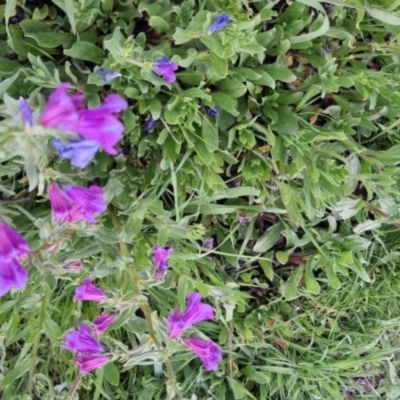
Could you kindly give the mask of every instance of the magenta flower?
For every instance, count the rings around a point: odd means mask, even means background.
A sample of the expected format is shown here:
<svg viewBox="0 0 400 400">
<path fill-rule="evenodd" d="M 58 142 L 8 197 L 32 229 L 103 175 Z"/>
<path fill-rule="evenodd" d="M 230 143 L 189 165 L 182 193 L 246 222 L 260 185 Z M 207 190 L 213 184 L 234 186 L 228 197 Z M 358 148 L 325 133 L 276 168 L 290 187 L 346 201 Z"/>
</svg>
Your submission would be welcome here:
<svg viewBox="0 0 400 400">
<path fill-rule="evenodd" d="M 5 224 L 4 222 L 0 221 L 0 259 L 4 259 L 8 260 L 26 255 L 29 251 L 29 246 L 25 239 L 17 232 L 12 228 Z"/>
<path fill-rule="evenodd" d="M 95 185 L 88 188 L 82 188 L 84 187 L 63 185 L 61 189 L 55 182 L 49 186 L 48 193 L 52 210 L 56 221 L 65 220 L 63 221 L 69 222 L 81 220 L 85 220 L 91 223 L 95 223 L 95 215 L 96 215 L 106 210 L 106 204 L 104 200 L 104 190 L 101 188 Z"/>
<path fill-rule="evenodd" d="M 168 267 L 168 261 L 167 261 L 170 255 L 174 250 L 171 246 L 171 248 L 161 248 L 156 245 L 154 246 L 153 247 L 153 251 L 155 259 L 156 269 L 156 273 L 155 278 L 160 280 L 163 276 L 165 271 Z"/>
<path fill-rule="evenodd" d="M 11 227 L 0 221 L 0 296 L 5 295 L 10 290 L 12 286 L 19 290 L 24 288 L 28 279 L 28 275 L 26 271 L 19 263 L 17 259 L 22 257 L 29 252 L 29 246 L 23 237 Z"/>
<path fill-rule="evenodd" d="M 22 267 L 16 259 L 8 259 L 0 258 L 0 296 L 4 296 L 11 288 L 13 285 L 17 290 L 22 290 L 25 286 L 28 279 L 28 274 L 26 270 Z"/>
<path fill-rule="evenodd" d="M 82 96 L 80 95 L 74 97 L 70 97 L 67 92 L 70 85 L 69 83 L 62 83 L 50 95 L 44 110 L 39 119 L 40 123 L 45 127 L 50 127 L 68 131 L 73 131 L 79 118 L 79 112 L 78 110 L 82 100 Z"/>
<path fill-rule="evenodd" d="M 115 320 L 116 319 L 116 315 L 104 313 L 99 315 L 96 319 L 93 324 L 96 331 L 97 335 L 101 335 Z"/>
<path fill-rule="evenodd" d="M 179 309 L 177 308 L 169 315 L 167 319 L 167 323 L 169 330 L 169 337 L 173 339 L 179 338 L 183 331 L 195 324 L 201 321 L 214 318 L 214 313 L 213 308 L 209 305 L 201 303 L 202 296 L 198 293 L 193 293 L 193 292 L 188 295 L 188 304 L 186 309 L 184 313 L 182 314 L 179 313 Z"/>
<path fill-rule="evenodd" d="M 220 347 L 216 346 L 214 342 L 210 340 L 205 340 L 194 338 L 184 339 L 185 344 L 200 358 L 204 366 L 207 371 L 212 371 L 218 369 L 218 364 L 222 359 L 222 353 Z"/>
<path fill-rule="evenodd" d="M 99 341 L 92 335 L 89 327 L 84 324 L 80 324 L 78 331 L 73 331 L 67 334 L 64 338 L 64 342 L 66 350 L 75 351 L 79 355 L 90 354 L 95 355 L 100 354 L 105 352 Z"/>
<path fill-rule="evenodd" d="M 127 102 L 118 95 L 112 94 L 106 97 L 101 105 L 95 108 L 90 109 L 86 109 L 83 102 L 84 96 L 80 94 L 69 96 L 67 92 L 69 87 L 69 83 L 65 83 L 60 85 L 50 96 L 45 108 L 40 118 L 40 123 L 45 127 L 50 127 L 60 129 L 60 130 L 73 132 L 87 139 L 96 141 L 106 152 L 113 155 L 117 153 L 115 147 L 123 135 L 124 126 L 114 115 L 129 107 Z"/>
<path fill-rule="evenodd" d="M 176 81 L 176 77 L 174 73 L 178 68 L 177 64 L 169 61 L 168 57 L 164 56 L 153 62 L 153 64 L 155 68 L 155 72 L 163 77 L 167 82 L 171 83 Z"/>
<path fill-rule="evenodd" d="M 19 100 L 19 108 L 21 112 L 22 117 L 27 124 L 31 127 L 33 126 L 33 117 L 31 109 L 28 102 L 22 97 L 20 97 Z"/>
<path fill-rule="evenodd" d="M 109 359 L 107 357 L 103 356 L 93 355 L 89 355 L 91 356 L 84 356 L 78 357 L 75 359 L 75 363 L 79 366 L 79 373 L 81 374 L 85 374 L 95 369 L 99 368 L 108 363 Z"/>
<path fill-rule="evenodd" d="M 74 295 L 75 300 L 84 301 L 89 301 L 102 302 L 107 300 L 108 298 L 104 293 L 103 291 L 102 291 L 94 285 L 90 279 L 84 279 L 82 283 L 84 283 L 83 284 L 75 289 L 75 297 Z"/>
<path fill-rule="evenodd" d="M 95 108 L 85 110 L 81 112 L 75 132 L 88 139 L 97 141 L 104 151 L 112 155 L 118 154 L 115 148 L 123 134 L 124 125 L 113 115 L 120 112 L 128 107 L 127 102 L 118 95 L 112 94 L 105 98 L 103 104 Z"/>
</svg>

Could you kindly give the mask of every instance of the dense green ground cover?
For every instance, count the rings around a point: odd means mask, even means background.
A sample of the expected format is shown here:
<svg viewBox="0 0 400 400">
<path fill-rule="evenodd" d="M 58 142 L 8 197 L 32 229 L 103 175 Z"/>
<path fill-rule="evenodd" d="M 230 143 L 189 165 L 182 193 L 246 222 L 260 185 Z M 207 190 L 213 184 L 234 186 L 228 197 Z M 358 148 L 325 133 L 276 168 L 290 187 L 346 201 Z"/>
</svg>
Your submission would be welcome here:
<svg viewBox="0 0 400 400">
<path fill-rule="evenodd" d="M 0 217 L 28 240 L 31 254 L 22 261 L 30 276 L 24 291 L 12 290 L 0 299 L 0 399 L 64 399 L 68 398 L 128 400 L 173 399 L 249 399 L 294 400 L 362 398 L 400 400 L 399 359 L 400 340 L 399 273 L 400 251 L 400 92 L 400 0 L 296 1 L 180 0 L 7 0 L 0 8 L 0 115 Z M 61 82 L 71 82 L 71 88 L 85 94 L 89 107 L 98 106 L 109 93 L 118 93 L 130 106 L 119 116 L 125 127 L 117 156 L 99 151 L 87 168 L 76 168 L 58 156 L 49 138 L 66 138 L 58 130 L 41 127 L 39 117 L 50 94 Z M 216 371 L 208 371 L 182 341 L 169 339 L 165 319 L 177 305 L 183 311 L 188 293 L 200 292 L 217 316 L 190 328 L 189 335 L 212 340 L 222 349 L 223 359 Z M 96 217 L 96 223 L 54 221 L 46 190 L 55 181 L 85 186 L 103 186 L 108 209 Z M 100 339 L 114 361 L 80 378 L 73 354 L 63 348 L 63 336 L 81 323 L 93 321 L 101 311 L 117 313 L 117 319 Z M 76 301 L 73 292 L 88 277 L 110 297 L 105 303 Z M 174 248 L 165 277 L 156 280 L 152 245 Z M 154 62 L 164 55 L 179 66 L 172 84 L 154 72 Z M 23 122 L 17 98 L 24 97 L 34 112 L 34 127 Z M 209 28 L 220 14 L 228 14 L 230 22 L 210 34 Z M 101 68 L 118 73 L 112 78 L 103 76 Z M 153 129 L 144 129 L 151 118 L 156 121 Z M 219 115 L 208 115 L 213 108 Z"/>
</svg>

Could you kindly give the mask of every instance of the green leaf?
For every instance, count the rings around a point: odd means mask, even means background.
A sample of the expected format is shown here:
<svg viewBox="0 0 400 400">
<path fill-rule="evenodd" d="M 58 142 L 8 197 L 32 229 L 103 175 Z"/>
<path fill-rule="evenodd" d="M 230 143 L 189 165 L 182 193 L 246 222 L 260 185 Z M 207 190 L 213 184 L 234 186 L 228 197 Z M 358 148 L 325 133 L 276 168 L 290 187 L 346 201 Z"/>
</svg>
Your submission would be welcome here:
<svg viewBox="0 0 400 400">
<path fill-rule="evenodd" d="M 312 263 L 308 262 L 306 266 L 305 275 L 305 279 L 306 289 L 310 292 L 314 294 L 319 294 L 321 289 L 319 284 L 315 279 L 313 275 L 312 268 Z"/>
<path fill-rule="evenodd" d="M 106 364 L 103 369 L 104 373 L 104 376 L 109 383 L 114 386 L 119 386 L 120 379 L 119 372 L 117 368 L 114 364 L 113 362 Z"/>
<path fill-rule="evenodd" d="M 228 64 L 227 60 L 219 57 L 213 53 L 209 57 L 212 67 L 216 73 L 221 79 L 226 77 L 228 70 Z"/>
<path fill-rule="evenodd" d="M 275 89 L 275 80 L 265 71 L 261 68 L 253 68 L 253 71 L 259 75 L 261 75 L 261 77 L 257 79 L 251 79 L 251 81 L 257 84 L 264 86 L 268 86 L 272 89 Z"/>
<path fill-rule="evenodd" d="M 285 291 L 284 295 L 287 301 L 292 300 L 296 297 L 296 291 L 297 287 L 300 282 L 304 269 L 304 267 L 305 266 L 301 265 L 297 267 L 291 273 L 288 282 L 287 282 Z"/>
<path fill-rule="evenodd" d="M 124 47 L 126 39 L 122 33 L 121 34 L 120 28 L 118 25 L 114 30 L 112 36 L 109 40 L 105 40 L 104 42 L 104 46 L 111 54 L 114 59 L 119 61 L 121 62 L 124 58 Z"/>
<path fill-rule="evenodd" d="M 6 0 L 5 4 L 6 4 L 5 10 L 4 13 L 4 17 L 6 26 L 6 30 L 9 43 L 10 43 L 12 47 L 14 51 L 13 45 L 12 38 L 9 27 L 9 20 L 11 16 L 15 15 L 17 2 L 16 0 Z"/>
<path fill-rule="evenodd" d="M 0 387 L 4 388 L 9 385 L 15 382 L 16 380 L 27 372 L 28 372 L 30 365 L 30 357 L 27 357 L 15 365 L 14 366 L 11 370 L 7 372 L 2 381 Z"/>
<path fill-rule="evenodd" d="M 35 56 L 40 56 L 44 55 L 53 61 L 53 57 L 46 51 L 40 48 L 34 40 L 27 38 L 22 38 L 14 37 L 11 39 L 14 50 L 19 56 L 27 57 L 29 53 Z M 55 51 L 53 49 L 53 54 Z"/>
<path fill-rule="evenodd" d="M 252 399 L 256 400 L 256 399 L 238 380 L 228 377 L 227 377 L 229 384 L 230 387 L 233 393 L 234 397 L 235 400 L 246 399 Z"/>
<path fill-rule="evenodd" d="M 385 12 L 375 8 L 367 8 L 366 10 L 372 17 L 377 19 L 387 24 L 395 26 L 399 26 L 400 24 L 400 18 L 396 16 L 392 13 Z"/>
<path fill-rule="evenodd" d="M 337 277 L 335 272 L 334 271 L 333 267 L 332 262 L 327 260 L 327 262 L 325 265 L 325 269 L 327 276 L 328 282 L 331 287 L 337 290 L 338 289 L 341 287 L 341 283 L 339 279 Z"/>
<path fill-rule="evenodd" d="M 273 268 L 272 259 L 273 255 L 272 252 L 268 252 L 270 253 L 266 253 L 263 257 L 264 258 L 270 257 L 270 260 L 261 259 L 259 260 L 259 264 L 260 264 L 266 277 L 271 280 L 273 280 L 274 273 Z"/>
<path fill-rule="evenodd" d="M 178 282 L 177 294 L 177 298 L 178 304 L 181 310 L 184 310 L 187 302 L 186 303 L 187 296 L 189 292 L 192 288 L 191 282 L 188 278 L 183 275 L 181 275 Z"/>
<path fill-rule="evenodd" d="M 236 108 L 237 108 L 237 101 L 226 94 L 224 93 L 218 92 L 214 92 L 216 93 L 212 93 L 212 96 L 213 100 L 218 107 L 224 110 L 230 114 L 234 116 L 238 116 L 240 114 L 239 113 Z"/>
<path fill-rule="evenodd" d="M 274 225 L 267 229 L 265 233 L 258 239 L 253 248 L 253 251 L 258 252 L 260 253 L 265 252 L 272 248 L 276 243 L 280 237 L 283 229 L 284 228 L 282 223 L 278 221 L 278 223 Z"/>
<path fill-rule="evenodd" d="M 72 38 L 70 34 L 68 33 L 34 33 L 28 32 L 30 33 L 25 33 L 25 36 L 30 37 L 36 40 L 36 41 L 41 47 L 48 48 L 55 48 L 68 42 L 68 39 Z"/>
<path fill-rule="evenodd" d="M 328 30 L 330 26 L 329 22 L 329 18 L 326 16 L 324 8 L 321 5 L 317 0 L 296 0 L 300 3 L 303 3 L 320 11 L 321 13 L 318 18 L 321 18 L 322 23 L 320 27 L 314 31 L 309 33 L 296 36 L 291 36 L 289 39 L 291 44 L 301 43 L 309 41 L 324 35 Z"/>
<path fill-rule="evenodd" d="M 293 112 L 288 106 L 284 105 L 280 105 L 275 109 L 278 113 L 279 117 L 278 122 L 272 125 L 272 129 L 279 133 L 297 137 L 299 134 L 299 127 L 297 119 Z"/>
<path fill-rule="evenodd" d="M 243 96 L 247 91 L 247 86 L 242 83 L 236 80 L 232 79 L 224 79 L 218 86 L 221 91 L 226 94 L 233 98 L 237 98 Z"/>
<path fill-rule="evenodd" d="M 73 34 L 76 34 L 76 30 L 75 25 L 76 25 L 75 21 L 75 17 L 74 4 L 73 0 L 65 0 L 65 10 L 70 24 L 72 29 Z"/>
<path fill-rule="evenodd" d="M 191 34 L 188 30 L 180 28 L 177 28 L 173 36 L 174 41 L 175 45 L 178 45 L 183 44 L 188 42 L 192 39 Z"/>
<path fill-rule="evenodd" d="M 101 64 L 106 55 L 105 51 L 93 44 L 88 42 L 78 41 L 73 44 L 71 48 L 67 50 L 64 50 L 64 54 L 73 58 L 81 60 L 88 61 L 98 64 Z"/>
<path fill-rule="evenodd" d="M 194 97 L 202 99 L 208 102 L 210 102 L 212 98 L 210 98 L 212 97 L 203 90 L 198 88 L 190 88 L 182 92 L 183 95 L 190 97 Z"/>
<path fill-rule="evenodd" d="M 288 83 L 294 82 L 297 78 L 296 77 L 291 71 L 289 68 L 283 65 L 275 64 L 270 64 L 262 67 L 262 71 L 263 70 L 269 74 L 275 81 L 280 81 Z"/>
<path fill-rule="evenodd" d="M 61 329 L 57 323 L 50 318 L 50 316 L 47 316 L 44 321 L 44 332 L 47 337 L 48 337 L 52 345 L 56 345 L 60 341 L 60 337 L 62 333 Z"/>
<path fill-rule="evenodd" d="M 253 69 L 242 67 L 235 67 L 237 68 L 232 68 L 231 71 L 238 80 L 243 81 L 252 80 L 250 81 L 256 80 L 262 78 L 262 76 L 254 71 Z"/>
<path fill-rule="evenodd" d="M 205 117 L 203 120 L 202 129 L 202 136 L 204 140 L 204 143 L 208 151 L 213 152 L 217 150 L 218 148 L 219 141 L 218 132 L 217 128 L 211 123 L 209 119 Z"/>
<path fill-rule="evenodd" d="M 170 27 L 167 21 L 166 21 L 162 18 L 158 16 L 151 16 L 149 20 L 149 25 L 154 28 L 157 33 L 159 34 L 163 32 L 168 32 L 170 28 Z"/>
</svg>

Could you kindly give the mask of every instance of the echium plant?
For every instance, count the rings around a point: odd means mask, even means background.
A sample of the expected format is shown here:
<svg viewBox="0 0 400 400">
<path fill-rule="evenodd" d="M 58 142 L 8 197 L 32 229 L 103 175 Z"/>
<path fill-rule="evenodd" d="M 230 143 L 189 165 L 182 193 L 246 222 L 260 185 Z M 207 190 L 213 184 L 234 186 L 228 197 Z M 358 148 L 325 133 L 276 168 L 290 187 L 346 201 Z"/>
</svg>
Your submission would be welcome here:
<svg viewBox="0 0 400 400">
<path fill-rule="evenodd" d="M 18 102 L 20 132 L 13 126 L 17 133 L 9 140 L 21 143 L 28 137 L 27 142 L 35 142 L 31 154 L 23 155 L 26 164 L 30 160 L 28 179 L 38 176 L 36 185 L 30 181 L 30 189 L 36 189 L 38 194 L 46 201 L 46 192 L 52 215 L 42 217 L 47 221 L 42 243 L 35 242 L 32 248 L 24 237 L 13 226 L 15 212 L 1 208 L 0 235 L 0 295 L 4 296 L 17 291 L 34 291 L 38 286 L 38 280 L 44 283 L 41 288 L 44 292 L 41 302 L 41 309 L 45 310 L 52 291 L 47 281 L 54 270 L 50 265 L 64 259 L 62 252 L 68 252 L 68 241 L 74 240 L 74 235 L 89 232 L 96 234 L 98 222 L 108 210 L 106 191 L 99 183 L 89 183 L 84 186 L 75 183 L 75 179 L 88 172 L 83 169 L 88 167 L 97 153 L 102 151 L 113 156 L 118 155 L 124 127 L 121 121 L 122 112 L 128 108 L 127 101 L 117 94 L 108 94 L 98 107 L 86 107 L 84 94 L 78 91 L 70 95 L 70 83 L 61 83 L 50 95 L 43 110 L 34 117 L 28 102 L 22 98 Z M 120 250 L 127 264 L 131 289 L 123 293 L 110 293 L 100 288 L 101 280 L 94 284 L 83 260 L 76 259 L 66 262 L 62 272 L 58 271 L 62 282 L 74 281 L 71 274 L 79 273 L 80 279 L 75 284 L 74 300 L 80 310 L 79 302 L 86 301 L 98 303 L 102 310 L 91 323 L 78 319 L 71 322 L 71 329 L 62 336 L 62 348 L 74 353 L 74 362 L 80 371 L 75 381 L 69 388 L 68 396 L 74 396 L 79 387 L 82 376 L 115 361 L 124 362 L 128 365 L 134 365 L 135 357 L 152 358 L 165 365 L 170 387 L 176 397 L 181 398 L 179 386 L 175 379 L 174 368 L 170 360 L 171 355 L 188 347 L 201 361 L 207 371 L 216 370 L 222 358 L 222 351 L 213 341 L 202 338 L 194 332 L 186 334 L 187 330 L 199 322 L 215 318 L 213 307 L 201 302 L 202 296 L 194 292 L 188 294 L 188 303 L 184 313 L 175 308 L 166 319 L 156 317 L 150 308 L 151 294 L 146 290 L 155 284 L 161 283 L 170 266 L 168 260 L 175 248 L 153 245 L 154 271 L 146 279 L 135 270 L 129 250 L 125 243 L 120 243 Z M 148 335 L 133 349 L 126 343 L 119 344 L 103 335 L 110 326 L 121 324 L 140 308 L 144 316 Z M 170 83 L 174 82 L 177 65 L 162 57 L 154 63 L 154 71 Z M 36 359 L 41 337 L 38 333 L 34 343 L 27 394 L 33 391 Z M 52 168 L 58 154 L 59 160 L 66 159 L 71 163 L 70 173 L 63 173 Z M 114 210 L 109 210 L 114 229 L 120 229 Z M 102 76 L 107 80 L 117 76 L 101 71 Z M 9 157 L 15 156 L 12 147 L 5 145 Z M 153 128 L 154 120 L 150 118 L 144 130 Z M 40 317 L 38 322 L 40 331 L 45 320 Z M 164 326 L 169 332 L 169 337 L 161 333 Z M 47 148 L 50 143 L 50 154 L 42 150 Z M 30 143 L 22 143 L 26 149 Z M 33 265 L 39 270 L 35 273 Z M 214 116 L 218 112 L 211 110 Z"/>
</svg>

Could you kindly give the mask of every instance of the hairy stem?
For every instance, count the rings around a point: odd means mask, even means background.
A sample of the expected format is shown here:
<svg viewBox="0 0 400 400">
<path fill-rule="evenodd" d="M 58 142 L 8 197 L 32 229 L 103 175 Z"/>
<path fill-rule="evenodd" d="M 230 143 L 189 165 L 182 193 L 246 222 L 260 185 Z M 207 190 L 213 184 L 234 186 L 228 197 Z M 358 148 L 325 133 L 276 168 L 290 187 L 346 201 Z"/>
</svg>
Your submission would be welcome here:
<svg viewBox="0 0 400 400">
<path fill-rule="evenodd" d="M 156 336 L 153 324 L 151 310 L 149 306 L 146 302 L 143 301 L 139 304 L 144 314 L 149 335 L 151 339 L 157 348 L 163 356 L 163 360 L 167 368 L 167 373 L 169 380 L 178 399 L 182 399 L 182 396 L 177 385 L 174 371 L 173 370 L 172 365 L 168 357 L 166 350 Z M 133 265 L 129 266 L 129 271 L 133 290 L 136 295 L 141 296 L 143 295 L 139 285 L 139 280 L 135 269 Z M 129 251 L 125 243 L 119 241 L 119 245 L 122 255 L 126 257 L 130 257 Z M 121 230 L 121 225 L 114 211 L 111 213 L 114 227 L 118 230 Z"/>
<path fill-rule="evenodd" d="M 43 324 L 44 324 L 47 300 L 49 289 L 46 283 L 44 285 L 44 293 L 41 299 L 41 305 L 39 313 L 39 317 L 37 326 L 38 334 L 34 341 L 29 375 L 27 394 L 30 395 L 32 391 L 33 385 L 33 378 L 35 370 L 36 358 L 40 342 L 42 332 Z"/>
<path fill-rule="evenodd" d="M 78 387 L 81 380 L 82 375 L 78 375 L 73 384 L 68 392 L 68 395 L 71 399 L 72 398 L 76 391 Z"/>
</svg>

